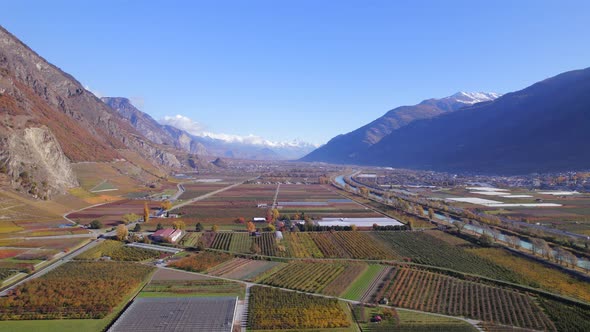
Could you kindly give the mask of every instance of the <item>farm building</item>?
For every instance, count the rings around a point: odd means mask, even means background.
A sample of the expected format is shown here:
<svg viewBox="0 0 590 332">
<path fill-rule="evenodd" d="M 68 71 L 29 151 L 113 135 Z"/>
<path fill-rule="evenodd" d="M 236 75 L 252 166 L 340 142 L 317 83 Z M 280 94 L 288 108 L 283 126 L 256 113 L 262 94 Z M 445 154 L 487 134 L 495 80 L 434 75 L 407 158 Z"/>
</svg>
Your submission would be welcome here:
<svg viewBox="0 0 590 332">
<path fill-rule="evenodd" d="M 165 228 L 167 229 L 162 229 L 157 231 L 151 236 L 154 241 L 163 242 L 168 242 L 173 243 L 180 239 L 183 233 L 181 229 Z"/>
</svg>

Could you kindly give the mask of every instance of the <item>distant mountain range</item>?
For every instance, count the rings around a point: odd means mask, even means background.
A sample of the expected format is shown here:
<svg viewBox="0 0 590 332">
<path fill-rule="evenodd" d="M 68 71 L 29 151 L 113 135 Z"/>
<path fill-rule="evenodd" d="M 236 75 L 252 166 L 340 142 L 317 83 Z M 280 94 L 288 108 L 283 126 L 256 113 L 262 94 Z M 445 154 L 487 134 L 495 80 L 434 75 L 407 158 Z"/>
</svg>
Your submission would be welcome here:
<svg viewBox="0 0 590 332">
<path fill-rule="evenodd" d="M 297 159 L 314 150 L 316 146 L 303 142 L 274 142 L 251 136 L 243 137 L 239 136 L 205 133 L 194 135 L 171 124 L 160 123 L 147 114 L 138 109 L 126 98 L 103 97 L 102 101 L 118 112 L 137 130 L 150 140 L 156 143 L 169 145 L 187 152 L 199 155 L 258 160 L 278 160 Z M 175 123 L 175 121 L 169 121 L 169 123 Z"/>
<path fill-rule="evenodd" d="M 335 145 L 330 143 L 306 156 L 302 160 L 335 162 L 447 171 L 495 174 L 527 174 L 525 173 L 590 169 L 590 149 L 585 148 L 590 139 L 590 68 L 564 73 L 537 83 L 522 90 L 504 95 L 492 101 L 486 101 L 461 108 L 453 112 L 440 112 L 433 116 L 416 117 L 393 130 L 385 131 L 373 145 L 362 140 L 368 135 L 344 135 L 352 138 L 350 143 L 360 147 L 351 154 L 342 154 Z M 372 124 L 358 129 L 363 133 L 371 133 Z M 331 141 L 341 140 L 340 135 Z"/>
<path fill-rule="evenodd" d="M 363 162 L 357 158 L 362 154 L 370 147 L 378 143 L 385 137 L 389 135 L 393 132 L 417 120 L 433 118 L 445 114 L 450 113 L 462 108 L 478 103 L 492 101 L 501 95 L 494 93 L 476 93 L 460 92 L 451 96 L 439 99 L 431 99 L 425 100 L 418 104 L 413 106 L 402 106 L 391 110 L 381 117 L 370 123 L 362 127 L 347 134 L 340 135 L 332 139 L 326 144 L 301 159 L 304 161 L 319 161 L 337 163 L 351 164 Z"/>
</svg>

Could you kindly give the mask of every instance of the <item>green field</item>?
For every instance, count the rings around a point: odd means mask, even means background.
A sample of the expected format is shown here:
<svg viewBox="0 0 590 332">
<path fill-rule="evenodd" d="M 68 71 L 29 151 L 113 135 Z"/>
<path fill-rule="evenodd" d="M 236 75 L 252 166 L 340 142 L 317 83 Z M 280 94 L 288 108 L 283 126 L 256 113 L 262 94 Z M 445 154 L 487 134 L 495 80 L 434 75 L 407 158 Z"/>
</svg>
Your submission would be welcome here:
<svg viewBox="0 0 590 332">
<path fill-rule="evenodd" d="M 385 267 L 382 265 L 369 265 L 368 269 L 353 282 L 342 295 L 343 298 L 353 300 L 358 300 L 362 297 L 369 287 L 375 278 Z"/>
</svg>

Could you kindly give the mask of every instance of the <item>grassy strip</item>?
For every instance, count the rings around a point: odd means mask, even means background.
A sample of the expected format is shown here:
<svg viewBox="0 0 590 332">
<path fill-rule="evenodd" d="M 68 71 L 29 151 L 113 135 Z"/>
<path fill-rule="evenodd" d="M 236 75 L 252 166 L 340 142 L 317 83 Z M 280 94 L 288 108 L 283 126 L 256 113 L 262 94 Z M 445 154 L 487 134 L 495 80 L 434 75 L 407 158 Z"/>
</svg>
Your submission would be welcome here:
<svg viewBox="0 0 590 332">
<path fill-rule="evenodd" d="M 347 289 L 342 295 L 343 298 L 353 300 L 359 300 L 370 286 L 375 277 L 386 267 L 384 265 L 369 265 L 368 269 L 355 280 Z"/>
</svg>

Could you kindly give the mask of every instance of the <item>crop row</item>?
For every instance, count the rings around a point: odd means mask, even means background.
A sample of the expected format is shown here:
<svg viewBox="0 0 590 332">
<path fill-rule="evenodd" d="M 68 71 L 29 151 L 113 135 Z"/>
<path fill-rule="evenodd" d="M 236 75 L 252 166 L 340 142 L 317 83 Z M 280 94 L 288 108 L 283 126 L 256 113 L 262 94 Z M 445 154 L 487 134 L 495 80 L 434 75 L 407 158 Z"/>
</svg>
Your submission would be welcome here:
<svg viewBox="0 0 590 332">
<path fill-rule="evenodd" d="M 426 271 L 409 268 L 397 268 L 392 273 L 389 284 L 382 288 L 376 298 L 380 299 L 385 298 L 389 300 L 391 305 L 424 311 L 440 313 L 455 316 L 463 316 L 506 325 L 545 330 L 555 330 L 552 323 L 544 313 L 534 302 L 530 296 L 510 290 L 476 283 Z"/>
<path fill-rule="evenodd" d="M 287 243 L 288 253 L 289 257 L 302 258 L 322 258 L 324 257 L 322 253 L 308 233 L 301 233 L 296 232 L 292 233 L 285 233 L 283 242 Z"/>
<path fill-rule="evenodd" d="M 268 284 L 274 286 L 309 292 L 320 292 L 335 279 L 345 270 L 345 264 L 338 263 L 312 262 L 292 262 L 277 272 L 263 279 L 262 283 Z"/>
<path fill-rule="evenodd" d="M 346 266 L 345 270 L 341 273 L 329 284 L 323 289 L 322 293 L 327 295 L 338 296 L 344 292 L 361 274 L 367 270 L 368 266 L 366 263 L 351 263 Z"/>
<path fill-rule="evenodd" d="M 488 260 L 466 251 L 460 247 L 452 246 L 443 241 L 424 232 L 372 232 L 371 235 L 387 244 L 398 256 L 406 260 L 421 264 L 437 266 L 451 269 L 462 272 L 476 274 L 496 279 L 506 280 L 512 282 L 519 282 L 522 278 L 515 273 Z"/>
<path fill-rule="evenodd" d="M 324 298 L 258 286 L 251 287 L 251 293 L 249 301 L 249 307 L 248 324 L 250 329 L 257 330 L 312 329 L 316 329 L 344 327 L 349 327 L 351 324 L 342 306 L 337 300 Z"/>
<path fill-rule="evenodd" d="M 393 252 L 366 232 L 314 232 L 309 235 L 325 257 L 330 258 L 343 258 L 366 259 L 391 259 L 395 258 Z"/>
<path fill-rule="evenodd" d="M 213 267 L 230 260 L 234 257 L 230 254 L 222 253 L 205 251 L 197 254 L 181 258 L 181 259 L 173 261 L 169 264 L 169 266 L 189 271 L 198 272 L 203 272 Z"/>
</svg>

